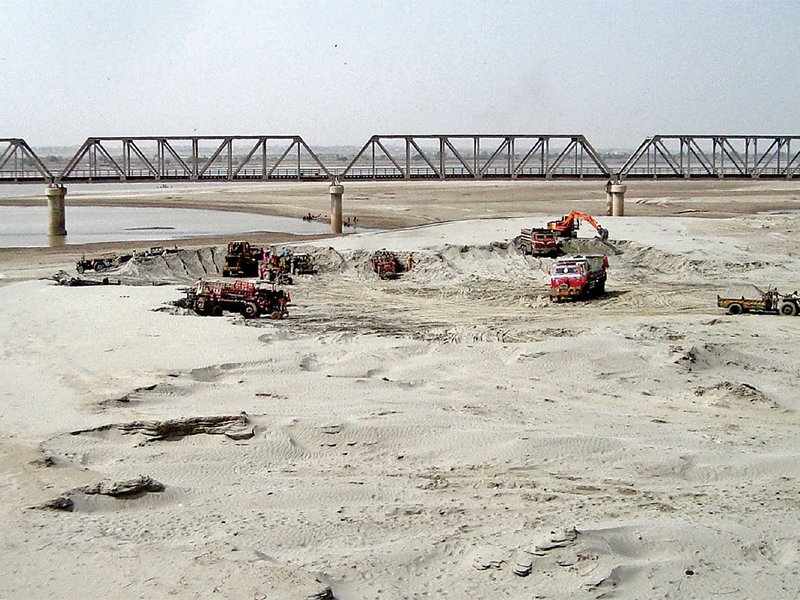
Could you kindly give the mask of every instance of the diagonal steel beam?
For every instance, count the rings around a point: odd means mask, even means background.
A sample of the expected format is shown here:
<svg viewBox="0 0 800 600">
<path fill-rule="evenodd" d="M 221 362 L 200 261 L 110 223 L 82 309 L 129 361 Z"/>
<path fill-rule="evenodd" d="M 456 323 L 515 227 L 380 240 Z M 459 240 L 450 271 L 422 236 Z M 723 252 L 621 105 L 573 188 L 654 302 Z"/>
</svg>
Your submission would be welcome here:
<svg viewBox="0 0 800 600">
<path fill-rule="evenodd" d="M 743 160 L 736 149 L 732 145 L 729 138 L 719 137 L 718 139 L 721 151 L 730 159 L 734 166 L 741 175 L 744 175 L 748 172 Z"/>
<path fill-rule="evenodd" d="M 151 162 L 144 154 L 134 141 L 130 139 L 126 139 L 124 142 L 129 150 L 132 150 L 137 156 L 145 165 L 155 177 L 159 177 L 159 172 Z M 132 173 L 129 173 L 129 176 L 132 176 Z"/>
<path fill-rule="evenodd" d="M 316 154 L 306 143 L 301 137 L 297 137 L 297 143 L 301 145 L 316 163 L 325 173 L 328 177 L 332 179 L 333 177 L 332 173 L 328 169 L 322 162 Z"/>
<path fill-rule="evenodd" d="M 405 177 L 405 174 L 403 170 L 395 159 L 386 148 L 380 140 L 379 138 L 375 140 L 378 146 L 392 163 L 395 167 L 400 173 L 402 177 Z"/>
<path fill-rule="evenodd" d="M 267 178 L 271 177 L 273 173 L 281 163 L 294 147 L 297 143 L 296 140 L 292 140 L 284 151 L 270 169 L 267 175 Z"/>
<path fill-rule="evenodd" d="M 519 162 L 515 168 L 515 172 L 519 173 L 524 167 L 534 154 L 535 154 L 541 150 L 543 150 L 544 144 L 544 138 L 539 138 L 536 143 L 532 146 Z"/>
<path fill-rule="evenodd" d="M 674 173 L 679 175 L 683 174 L 678 162 L 672 154 L 666 147 L 660 137 L 654 139 L 652 147 L 654 148 L 654 162 L 656 152 L 661 156 Z M 653 166 L 653 171 L 654 175 L 657 175 L 657 168 L 655 164 Z"/>
<path fill-rule="evenodd" d="M 53 175 L 43 163 L 38 156 L 23 138 L 17 141 L 24 155 L 26 155 L 36 168 L 37 170 L 46 180 L 51 181 L 53 180 Z"/>
<path fill-rule="evenodd" d="M 373 136 L 367 141 L 340 175 L 339 177 L 343 178 L 354 166 L 368 148 L 374 141 L 378 136 Z"/>
<path fill-rule="evenodd" d="M 784 173 L 787 175 L 794 175 L 800 168 L 800 160 L 797 159 L 800 158 L 800 149 L 788 161 Z M 793 167 L 792 166 L 796 161 L 798 162 L 797 166 Z"/>
<path fill-rule="evenodd" d="M 9 160 L 16 155 L 17 150 L 17 146 L 14 144 L 9 144 L 0 156 L 0 169 L 2 169 Z"/>
<path fill-rule="evenodd" d="M 198 171 L 198 177 L 202 177 L 210 166 L 212 165 L 226 147 L 228 148 L 228 154 L 231 155 L 231 150 L 230 145 L 231 139 L 225 137 L 210 157 L 202 166 Z"/>
<path fill-rule="evenodd" d="M 107 151 L 98 139 L 94 144 L 95 148 L 101 152 L 101 153 L 111 164 L 118 173 L 123 181 L 126 179 L 126 173 L 117 163 L 111 156 L 109 152 Z"/>
<path fill-rule="evenodd" d="M 709 160 L 707 156 L 699 146 L 694 138 L 687 138 L 687 152 L 697 158 L 701 165 L 705 170 L 707 174 L 712 175 L 716 174 L 715 172 L 716 168 L 712 161 Z"/>
<path fill-rule="evenodd" d="M 627 175 L 639 161 L 648 151 L 653 141 L 653 137 L 646 138 L 623 164 L 617 175 L 621 178 Z"/>
<path fill-rule="evenodd" d="M 161 143 L 163 149 L 167 150 L 170 154 L 181 166 L 187 175 L 190 177 L 192 176 L 192 170 L 189 166 L 178 154 L 166 138 L 162 138 L 158 141 Z M 162 173 L 162 176 L 168 176 L 168 173 L 166 171 Z M 163 165 L 163 168 L 166 169 L 166 165 Z"/>
<path fill-rule="evenodd" d="M 589 157 L 602 172 L 606 176 L 611 176 L 611 171 L 609 166 L 605 162 L 600 155 L 583 135 L 578 136 L 578 142 L 583 152 L 585 152 Z"/>
<path fill-rule="evenodd" d="M 445 137 L 444 140 L 445 144 L 465 169 L 467 170 L 471 177 L 475 177 L 475 171 L 470 167 L 462 156 L 450 141 L 449 137 Z"/>
<path fill-rule="evenodd" d="M 413 137 L 408 137 L 409 141 L 419 154 L 425 161 L 432 170 L 437 177 L 442 178 L 442 173 L 440 173 L 431 161 L 425 154 L 421 149 L 416 142 Z"/>
<path fill-rule="evenodd" d="M 577 140 L 573 138 L 571 142 L 569 143 L 549 166 L 546 175 L 552 175 L 555 170 L 566 157 L 576 146 Z"/>
<path fill-rule="evenodd" d="M 753 171 L 754 175 L 760 175 L 769 165 L 774 159 L 776 154 L 780 151 L 781 147 L 779 138 L 775 138 L 767 149 L 767 150 L 763 152 L 754 165 Z M 763 166 L 760 166 L 763 161 Z"/>
<path fill-rule="evenodd" d="M 62 180 L 69 176 L 75 168 L 87 153 L 91 145 L 92 138 L 87 138 L 87 139 L 68 163 L 61 172 L 58 179 Z"/>
<path fill-rule="evenodd" d="M 494 151 L 490 157 L 485 164 L 480 167 L 480 173 L 483 174 L 486 170 L 502 151 L 507 146 L 509 145 L 509 138 L 506 137 Z"/>
<path fill-rule="evenodd" d="M 253 147 L 246 156 L 239 164 L 231 176 L 233 177 L 237 176 L 244 167 L 252 158 L 259 148 L 262 147 L 262 142 L 265 140 L 262 138 L 257 141 Z"/>
</svg>

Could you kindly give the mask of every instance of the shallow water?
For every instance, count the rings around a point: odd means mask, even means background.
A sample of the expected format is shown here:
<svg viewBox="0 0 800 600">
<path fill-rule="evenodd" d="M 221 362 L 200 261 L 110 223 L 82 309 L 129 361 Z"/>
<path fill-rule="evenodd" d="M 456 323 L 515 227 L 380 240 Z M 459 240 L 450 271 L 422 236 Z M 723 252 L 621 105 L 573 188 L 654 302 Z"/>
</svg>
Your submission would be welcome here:
<svg viewBox="0 0 800 600">
<path fill-rule="evenodd" d="M 175 208 L 85 207 L 67 207 L 66 214 L 67 237 L 51 238 L 47 235 L 48 225 L 48 212 L 46 206 L 0 206 L 0 247 L 41 247 L 102 242 L 160 240 L 222 235 L 239 233 L 276 232 L 304 235 L 330 233 L 330 226 L 326 223 L 308 222 L 295 218 L 268 216 L 234 212 Z"/>
</svg>

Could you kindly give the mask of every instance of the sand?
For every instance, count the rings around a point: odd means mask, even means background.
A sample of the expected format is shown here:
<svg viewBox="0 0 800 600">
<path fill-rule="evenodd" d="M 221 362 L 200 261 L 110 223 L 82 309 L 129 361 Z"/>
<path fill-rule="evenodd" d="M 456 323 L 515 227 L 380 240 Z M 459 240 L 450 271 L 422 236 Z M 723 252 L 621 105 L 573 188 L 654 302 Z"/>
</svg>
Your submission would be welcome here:
<svg viewBox="0 0 800 600">
<path fill-rule="evenodd" d="M 107 275 L 128 285 L 67 288 L 43 277 L 68 268 L 84 247 L 0 251 L 0 551 L 0 597 L 241 598 L 785 598 L 800 597 L 800 537 L 799 318 L 765 315 L 729 316 L 715 306 L 716 295 L 731 285 L 775 285 L 787 292 L 800 288 L 798 185 L 792 182 L 632 183 L 626 218 L 598 217 L 610 233 L 608 294 L 587 302 L 551 304 L 547 297 L 548 260 L 522 256 L 508 243 L 519 231 L 577 207 L 602 215 L 602 189 L 595 184 L 461 184 L 419 189 L 426 184 L 359 186 L 358 212 L 373 224 L 402 230 L 292 242 L 315 256 L 322 273 L 296 278 L 289 319 L 245 321 L 241 316 L 199 317 L 171 304 L 198 276 L 212 277 L 221 264 L 220 248 L 195 239 L 178 255 L 131 263 Z M 370 252 L 383 248 L 415 256 L 414 270 L 395 281 L 379 281 L 369 267 Z M 247 196 L 260 211 L 299 215 L 311 208 L 309 187 L 286 187 L 282 204 Z M 161 483 L 165 489 L 119 497 L 85 492 L 143 476 Z M 185 202 L 211 208 L 225 199 L 222 194 L 188 197 Z M 152 432 L 169 419 L 185 429 L 165 440 Z M 60 497 L 71 498 L 72 511 L 34 508 Z M 231 417 L 217 426 L 195 427 L 183 419 Z M 138 205 L 151 200 L 133 196 L 102 201 Z M 580 248 L 603 249 L 589 240 Z"/>
</svg>

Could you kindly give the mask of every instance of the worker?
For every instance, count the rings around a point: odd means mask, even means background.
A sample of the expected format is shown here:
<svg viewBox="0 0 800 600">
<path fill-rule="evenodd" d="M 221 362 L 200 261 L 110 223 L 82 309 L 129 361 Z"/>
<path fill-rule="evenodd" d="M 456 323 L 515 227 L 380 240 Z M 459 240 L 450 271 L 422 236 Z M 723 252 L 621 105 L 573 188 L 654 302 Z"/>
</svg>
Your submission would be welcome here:
<svg viewBox="0 0 800 600">
<path fill-rule="evenodd" d="M 413 253 L 409 253 L 408 257 L 407 258 L 407 271 L 411 271 L 412 269 L 414 264 L 414 260 Z"/>
</svg>

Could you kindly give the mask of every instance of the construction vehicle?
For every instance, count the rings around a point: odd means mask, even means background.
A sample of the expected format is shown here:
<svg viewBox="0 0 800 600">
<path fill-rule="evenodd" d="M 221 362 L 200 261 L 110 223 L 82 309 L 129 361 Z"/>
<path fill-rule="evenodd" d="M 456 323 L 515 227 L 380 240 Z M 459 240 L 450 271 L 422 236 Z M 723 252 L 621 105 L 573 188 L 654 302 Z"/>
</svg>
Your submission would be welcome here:
<svg viewBox="0 0 800 600">
<path fill-rule="evenodd" d="M 607 275 L 608 261 L 607 257 L 602 255 L 586 255 L 582 256 L 563 257 L 556 260 L 550 271 L 551 280 L 550 293 L 550 300 L 557 302 L 566 299 L 584 298 L 593 295 L 599 295 L 604 292 Z"/>
<path fill-rule="evenodd" d="M 292 253 L 290 260 L 290 270 L 291 274 L 316 274 L 318 271 L 314 264 L 313 258 L 310 254 L 304 253 Z"/>
<path fill-rule="evenodd" d="M 374 253 L 371 258 L 373 269 L 378 275 L 380 279 L 384 280 L 397 278 L 400 270 L 400 266 L 396 256 L 392 251 L 381 250 Z"/>
<path fill-rule="evenodd" d="M 270 251 L 266 260 L 261 263 L 259 269 L 259 278 L 264 279 L 281 284 L 292 284 L 293 280 L 292 275 L 299 274 L 313 274 L 317 273 L 312 257 L 308 254 L 302 253 L 295 254 L 289 249 L 285 247 L 281 253 Z"/>
<path fill-rule="evenodd" d="M 608 231 L 597 223 L 592 216 L 581 212 L 574 211 L 569 214 L 564 216 L 560 219 L 548 222 L 547 227 L 559 237 L 577 237 L 577 233 L 580 226 L 580 221 L 584 221 L 588 223 L 597 230 L 599 238 L 603 240 L 608 239 Z"/>
<path fill-rule="evenodd" d="M 119 267 L 126 262 L 131 259 L 132 255 L 129 254 L 125 255 L 104 255 L 99 257 L 87 259 L 83 254 L 80 260 L 76 262 L 76 271 L 81 274 L 88 270 L 93 270 L 99 273 L 108 269 Z"/>
<path fill-rule="evenodd" d="M 288 270 L 281 266 L 275 266 L 268 262 L 262 262 L 259 267 L 259 279 L 268 281 L 280 285 L 293 285 L 293 279 Z"/>
<path fill-rule="evenodd" d="M 237 280 L 232 283 L 222 282 L 212 282 L 200 280 L 195 287 L 187 290 L 185 306 L 202 315 L 221 316 L 226 311 L 241 313 L 246 318 L 254 318 L 267 314 L 274 319 L 281 319 L 289 315 L 287 306 L 291 301 L 291 295 L 283 290 L 272 288 L 266 288 L 259 286 L 252 282 L 243 280 Z"/>
<path fill-rule="evenodd" d="M 545 256 L 551 256 L 557 254 L 559 250 L 556 234 L 553 230 L 546 228 L 523 228 L 519 236 L 514 241 L 515 245 L 525 254 Z"/>
<path fill-rule="evenodd" d="M 753 285 L 754 294 L 750 297 L 725 297 L 717 296 L 717 306 L 726 309 L 728 314 L 735 315 L 750 312 L 777 314 L 788 316 L 794 316 L 800 314 L 800 297 L 796 291 L 791 294 L 782 294 L 776 289 L 771 287 L 764 291 Z"/>
<path fill-rule="evenodd" d="M 263 253 L 263 249 L 251 246 L 248 241 L 233 241 L 228 243 L 226 255 L 222 273 L 223 277 L 257 277 L 259 274 L 259 263 L 262 259 Z"/>
</svg>

